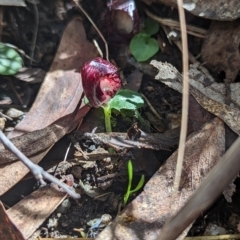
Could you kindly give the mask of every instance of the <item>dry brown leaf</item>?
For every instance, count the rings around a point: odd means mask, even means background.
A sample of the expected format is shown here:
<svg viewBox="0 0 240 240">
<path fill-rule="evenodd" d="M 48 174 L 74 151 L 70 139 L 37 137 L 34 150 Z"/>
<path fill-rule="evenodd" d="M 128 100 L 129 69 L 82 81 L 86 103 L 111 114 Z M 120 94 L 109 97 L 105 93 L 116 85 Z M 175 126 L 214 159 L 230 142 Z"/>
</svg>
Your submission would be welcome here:
<svg viewBox="0 0 240 240">
<path fill-rule="evenodd" d="M 53 62 L 46 76 L 35 101 L 31 109 L 24 119 L 24 120 L 19 123 L 16 128 L 9 136 L 10 139 L 21 134 L 41 129 L 51 124 L 60 118 L 73 112 L 76 108 L 83 93 L 81 82 L 81 78 L 79 72 L 84 63 L 97 56 L 96 50 L 93 45 L 86 39 L 86 35 L 81 18 L 74 18 L 67 26 L 64 32 L 58 49 Z"/>
<path fill-rule="evenodd" d="M 13 76 L 18 80 L 19 80 L 33 84 L 42 82 L 46 74 L 47 73 L 43 70 L 38 68 L 24 68 L 26 67 L 22 68 Z"/>
<path fill-rule="evenodd" d="M 49 137 L 52 139 L 42 139 L 42 141 L 49 145 L 47 148 L 38 151 L 37 154 L 33 154 L 31 158 L 32 162 L 37 163 L 41 160 L 54 144 L 57 141 L 70 131 L 73 130 L 82 119 L 86 115 L 90 108 L 87 105 L 78 110 L 77 114 L 73 113 L 68 116 L 66 116 L 58 121 L 54 124 L 47 128 L 48 131 L 42 130 L 44 134 L 48 134 L 48 136 L 44 135 L 44 137 Z M 7 165 L 0 168 L 0 195 L 4 194 L 7 191 L 23 178 L 29 171 L 29 170 L 22 162 L 18 161 Z M 35 144 L 38 144 L 38 139 L 36 143 L 32 142 L 32 145 L 27 147 L 34 147 Z M 34 141 L 34 139 L 31 140 Z"/>
<path fill-rule="evenodd" d="M 25 156 L 30 157 L 51 147 L 60 139 L 65 135 L 74 129 L 79 122 L 86 114 L 89 110 L 89 106 L 85 106 L 78 110 L 79 119 L 75 119 L 77 115 L 77 112 L 64 117 L 58 120 L 54 123 L 47 127 L 43 129 L 34 131 L 11 139 L 12 142 Z M 9 149 L 8 151 L 4 146 L 0 141 L 0 153 L 1 155 L 0 164 L 4 164 L 19 160 Z"/>
<path fill-rule="evenodd" d="M 184 0 L 183 3 L 183 8 L 188 11 L 192 14 L 201 17 L 216 20 L 232 20 L 236 19 L 240 17 L 240 12 L 239 10 L 240 6 L 240 2 L 237 0 L 210 0 L 212 1 L 206 0 Z M 164 4 L 168 6 L 177 8 L 177 0 L 154 0 L 154 2 L 159 2 Z M 141 0 L 145 2 L 147 0 Z"/>
<path fill-rule="evenodd" d="M 105 240 L 120 239 L 128 240 L 132 239 L 151 240 L 155 239 L 161 231 L 163 225 L 168 217 L 178 211 L 187 201 L 194 192 L 210 170 L 220 159 L 225 150 L 225 132 L 223 123 L 220 119 L 216 118 L 214 120 L 207 123 L 197 132 L 190 135 L 186 143 L 184 162 L 179 191 L 177 200 L 174 205 L 175 211 L 169 205 L 171 202 L 171 198 L 173 191 L 173 182 L 175 173 L 177 157 L 177 151 L 174 153 L 150 180 L 146 185 L 143 192 L 127 206 L 121 214 L 106 228 L 97 236 L 96 240 Z M 178 239 L 183 239 L 184 235 L 183 235 Z"/>
<path fill-rule="evenodd" d="M 240 20 L 236 20 L 231 22 L 225 22 L 213 21 L 210 27 L 202 45 L 201 54 L 203 62 L 207 65 L 210 70 L 217 73 L 223 71 L 225 72 L 225 78 L 229 80 L 229 82 L 233 82 L 235 79 L 240 69 L 240 56 L 239 52 L 240 36 Z"/>
<path fill-rule="evenodd" d="M 239 94 L 235 94 L 239 91 L 236 87 L 234 91 L 234 86 L 239 86 L 237 85 L 231 84 L 230 87 L 232 91 L 231 96 L 231 101 L 230 105 L 225 105 L 225 90 L 223 84 L 210 84 L 210 87 L 207 83 L 209 79 L 207 77 L 204 73 L 197 71 L 196 67 L 192 66 L 195 67 L 189 71 L 190 76 L 189 80 L 190 86 L 190 92 L 197 101 L 202 107 L 216 116 L 222 119 L 233 131 L 240 135 L 240 119 L 239 98 Z M 171 64 L 158 62 L 154 60 L 150 63 L 157 68 L 158 68 L 159 72 L 155 78 L 165 84 L 177 91 L 182 92 L 182 75 Z"/>
<path fill-rule="evenodd" d="M 58 206 L 61 202 L 66 196 L 66 193 L 57 191 L 49 186 L 41 188 L 26 197 L 11 208 L 6 211 L 9 217 L 14 223 L 21 232 L 26 239 L 31 236 L 37 228 L 39 228 L 46 219 Z"/>
<path fill-rule="evenodd" d="M 25 239 L 22 234 L 12 221 L 9 218 L 8 214 L 6 213 L 3 205 L 1 201 L 0 204 L 0 217 L 1 221 L 0 228 L 0 235 L 2 240 L 25 240 Z"/>
<path fill-rule="evenodd" d="M 33 131 L 44 128 L 57 120 L 74 112 L 78 104 L 83 93 L 79 71 L 77 72 L 84 63 L 92 58 L 96 57 L 93 45 L 87 41 L 81 18 L 75 18 L 69 23 L 64 32 L 56 55 L 52 65 L 44 80 L 35 102 L 30 111 L 24 119 L 10 135 L 11 138 L 18 136 L 24 133 Z M 4 193 L 24 177 L 29 171 L 27 167 L 22 162 L 16 162 L 0 168 L 0 196 Z M 64 125 L 69 131 L 69 127 L 74 128 L 77 124 L 77 120 L 80 121 L 86 114 L 89 108 L 85 108 L 80 111 L 72 122 L 65 122 Z M 30 158 L 35 163 L 39 163 L 51 147 L 46 150 Z"/>
</svg>

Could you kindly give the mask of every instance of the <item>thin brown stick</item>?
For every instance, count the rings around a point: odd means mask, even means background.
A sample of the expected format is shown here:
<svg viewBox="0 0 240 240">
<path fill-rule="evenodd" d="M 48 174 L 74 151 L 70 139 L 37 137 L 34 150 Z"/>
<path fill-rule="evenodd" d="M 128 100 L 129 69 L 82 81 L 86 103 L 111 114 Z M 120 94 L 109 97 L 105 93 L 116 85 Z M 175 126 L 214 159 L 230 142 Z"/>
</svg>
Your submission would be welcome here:
<svg viewBox="0 0 240 240">
<path fill-rule="evenodd" d="M 177 30 L 181 30 L 181 24 L 177 21 L 172 19 L 162 18 L 159 17 L 155 15 L 146 9 L 145 10 L 146 14 L 151 18 L 156 21 L 163 25 L 164 25 Z M 207 30 L 202 28 L 201 28 L 191 25 L 187 24 L 189 25 L 186 25 L 188 35 L 189 34 L 200 38 L 204 38 L 207 33 Z"/>
<path fill-rule="evenodd" d="M 174 188 L 172 197 L 170 203 L 172 211 L 172 215 L 175 211 L 175 207 L 176 199 L 180 183 L 183 162 L 184 158 L 185 146 L 187 134 L 187 121 L 188 117 L 189 97 L 189 90 L 188 69 L 189 71 L 188 64 L 188 54 L 187 33 L 184 9 L 182 8 L 183 2 L 182 0 L 178 0 L 177 3 L 178 3 L 178 7 L 180 22 L 181 31 L 182 45 L 183 52 L 182 56 L 183 66 L 183 78 L 182 105 L 182 109 L 181 128 L 179 145 L 177 163 L 175 176 L 174 183 Z M 157 239 L 162 240 L 170 240 L 169 236 L 166 234 L 165 229 L 168 228 L 169 220 L 168 220 L 163 228 L 162 232 L 159 238 Z"/>
<path fill-rule="evenodd" d="M 34 10 L 35 22 L 35 27 L 33 35 L 31 50 L 30 55 L 30 68 L 32 65 L 34 54 L 34 52 L 35 50 L 37 37 L 39 24 L 39 15 L 38 8 L 36 2 L 37 1 L 32 1 L 33 6 Z"/>
<path fill-rule="evenodd" d="M 109 55 L 108 46 L 107 42 L 101 32 L 93 21 L 88 14 L 82 7 L 78 2 L 77 0 L 73 0 L 73 1 L 83 13 L 87 18 L 93 26 L 98 33 L 105 45 L 106 55 L 106 60 L 109 61 Z"/>
</svg>

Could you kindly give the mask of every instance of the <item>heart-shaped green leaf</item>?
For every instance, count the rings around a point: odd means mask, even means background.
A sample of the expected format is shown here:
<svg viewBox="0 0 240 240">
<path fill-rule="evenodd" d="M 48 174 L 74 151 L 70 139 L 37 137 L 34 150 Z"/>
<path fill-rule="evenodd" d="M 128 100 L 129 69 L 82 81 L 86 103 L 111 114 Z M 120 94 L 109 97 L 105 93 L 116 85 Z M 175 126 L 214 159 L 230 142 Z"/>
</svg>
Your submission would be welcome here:
<svg viewBox="0 0 240 240">
<path fill-rule="evenodd" d="M 157 42 L 154 38 L 152 38 L 145 34 L 140 33 L 140 34 L 135 35 L 132 39 L 130 43 L 130 50 L 132 54 L 138 62 L 146 61 L 147 60 L 157 53 L 159 49 L 159 46 Z"/>
<path fill-rule="evenodd" d="M 150 36 L 154 35 L 155 34 L 159 31 L 159 23 L 150 18 L 147 18 L 144 23 L 144 27 L 141 31 L 141 33 L 144 33 Z"/>
<path fill-rule="evenodd" d="M 0 43 L 0 75 L 13 75 L 18 72 L 19 69 L 22 68 L 22 59 L 18 52 L 12 48 L 2 43 Z"/>
</svg>

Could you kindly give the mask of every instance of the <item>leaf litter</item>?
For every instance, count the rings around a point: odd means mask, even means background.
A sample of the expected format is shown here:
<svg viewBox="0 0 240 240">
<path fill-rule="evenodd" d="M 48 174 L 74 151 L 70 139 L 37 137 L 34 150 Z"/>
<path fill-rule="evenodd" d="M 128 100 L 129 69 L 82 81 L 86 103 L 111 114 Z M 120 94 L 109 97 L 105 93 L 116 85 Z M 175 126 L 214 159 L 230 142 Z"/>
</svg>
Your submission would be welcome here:
<svg viewBox="0 0 240 240">
<path fill-rule="evenodd" d="M 224 24 L 213 22 L 202 47 L 203 59 L 211 70 L 216 72 L 225 71 L 226 78 L 230 79 L 229 85 L 217 83 L 199 70 L 199 65 L 192 66 L 190 70 L 190 92 L 197 101 L 190 97 L 190 106 L 195 115 L 190 117 L 189 121 L 190 125 L 189 133 L 195 130 L 188 138 L 186 151 L 187 155 L 182 175 L 181 186 L 179 193 L 179 202 L 175 209 L 169 208 L 166 199 L 168 199 L 172 190 L 173 175 L 175 170 L 176 152 L 167 160 L 166 164 L 161 167 L 145 187 L 143 193 L 139 196 L 117 216 L 112 225 L 108 226 L 96 239 L 112 239 L 114 230 L 116 235 L 125 239 L 140 239 L 139 229 L 144 232 L 146 239 L 155 239 L 168 215 L 178 211 L 184 205 L 210 169 L 212 168 L 224 153 L 224 141 L 225 135 L 222 121 L 217 118 L 210 120 L 214 117 L 209 112 L 220 118 L 235 132 L 239 135 L 238 113 L 239 115 L 238 83 L 233 83 L 238 73 L 239 68 L 236 59 L 233 72 L 229 63 L 232 58 L 237 59 L 236 47 L 238 43 L 237 30 L 233 27 L 226 31 L 224 40 L 218 39 L 219 30 Z M 77 119 L 70 115 L 76 108 L 82 94 L 82 90 L 78 80 L 72 82 L 77 76 L 76 72 L 86 61 L 96 57 L 94 50 L 89 51 L 95 56 L 82 56 L 81 48 L 93 49 L 86 40 L 84 34 L 74 41 L 74 34 L 81 24 L 81 20 L 77 19 L 78 27 L 74 24 L 69 32 L 64 34 L 69 37 L 62 53 L 60 47 L 51 68 L 46 76 L 35 103 L 26 117 L 9 136 L 15 141 L 26 143 L 27 148 L 22 145 L 33 161 L 39 162 L 50 148 L 59 139 L 74 128 Z M 8 210 L 9 214 L 14 217 L 14 222 L 17 222 L 25 236 L 30 236 L 65 197 L 63 193 L 56 192 L 57 197 L 54 190 L 45 189 L 36 191 Z M 113 140 L 117 150 L 136 147 L 143 151 L 145 147 L 153 149 L 163 148 L 161 144 L 161 134 L 149 134 L 143 138 L 131 140 L 126 139 L 126 134 L 89 133 L 82 131 L 87 138 L 84 143 L 88 149 L 95 145 L 111 145 Z M 181 92 L 181 74 L 171 65 L 155 61 L 154 65 L 161 69 L 159 80 L 177 91 Z M 78 166 L 73 172 L 80 180 L 86 169 L 96 168 L 95 158 L 98 153 L 93 154 L 92 162 L 87 163 L 83 154 L 80 158 L 83 168 Z M 48 130 L 51 131 L 59 125 L 63 125 L 63 129 L 49 143 L 43 140 L 48 136 Z M 18 214 L 22 213 L 26 205 L 29 210 L 26 214 L 32 224 L 30 228 L 19 219 Z M 37 148 L 33 145 L 33 152 L 27 150 L 32 147 L 28 143 L 35 134 L 40 132 L 44 137 L 32 138 L 39 142 Z M 10 185 L 3 188 L 3 192 L 16 183 L 29 171 L 24 168 Z M 39 216 L 33 222 L 31 213 L 40 211 L 44 208 L 44 217 Z M 44 196 L 45 192 L 55 199 L 48 207 L 47 200 Z M 81 46 L 79 51 L 75 51 L 82 36 L 86 45 Z M 93 186 L 86 183 L 82 186 L 85 193 L 91 193 L 86 189 L 87 185 L 91 191 Z M 18 162 L 10 164 L 13 171 L 19 168 Z M 211 9 L 210 15 L 214 13 L 217 19 L 222 17 L 220 12 L 216 13 Z M 39 198 L 40 203 L 31 205 L 32 198 Z M 197 4 L 194 14 L 199 14 L 201 10 L 201 6 Z M 80 120 L 84 117 L 88 110 L 87 108 L 78 116 Z M 226 196 L 230 202 L 233 188 Z M 144 65 L 151 66 L 138 63 L 134 65 L 139 69 Z M 166 144 L 167 135 L 162 135 L 163 143 Z M 231 35 L 235 36 L 236 41 L 228 41 Z M 116 175 L 114 173 L 98 177 L 104 179 L 109 175 Z M 224 48 L 221 60 L 217 57 L 221 52 Z M 215 55 L 211 54 L 212 47 L 216 50 Z M 8 168 L 4 166 L 5 173 L 9 174 Z M 69 48 L 69 42 L 73 42 L 73 48 Z M 175 145 L 176 141 L 169 144 L 170 148 Z M 119 142 L 126 145 L 119 148 Z M 11 161 L 15 159 L 12 157 L 5 157 Z M 142 161 L 144 156 L 137 155 Z M 70 120 L 73 125 L 66 125 Z M 96 123 L 89 129 L 91 130 L 95 127 Z M 66 180 L 64 171 L 62 178 Z M 162 124 L 166 126 L 165 118 Z M 106 152 L 100 152 L 107 157 Z M 216 6 L 213 2 L 208 5 Z M 11 179 L 16 173 L 12 172 Z M 52 81 L 57 77 L 59 81 Z M 97 171 L 103 169 L 98 166 Z M 20 136 L 23 132 L 28 134 Z M 90 141 L 101 140 L 94 143 Z M 66 121 L 60 122 L 65 117 Z M 230 93 L 230 99 L 226 93 Z M 143 130 L 137 129 L 143 134 Z M 42 142 L 37 140 L 43 138 Z M 231 48 L 236 49 L 231 52 Z"/>
</svg>

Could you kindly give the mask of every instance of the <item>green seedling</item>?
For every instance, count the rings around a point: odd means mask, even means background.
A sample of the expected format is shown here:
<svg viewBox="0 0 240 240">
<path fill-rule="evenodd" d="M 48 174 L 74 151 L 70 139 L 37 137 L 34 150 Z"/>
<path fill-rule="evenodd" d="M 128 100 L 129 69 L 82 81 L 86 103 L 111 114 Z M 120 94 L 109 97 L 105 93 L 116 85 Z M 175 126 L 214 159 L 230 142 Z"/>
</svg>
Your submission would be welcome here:
<svg viewBox="0 0 240 240">
<path fill-rule="evenodd" d="M 134 91 L 132 91 L 128 89 L 122 89 L 107 103 L 101 106 L 102 107 L 104 111 L 105 121 L 105 127 L 107 132 L 112 132 L 112 128 L 111 119 L 112 109 L 114 109 L 120 112 L 122 110 L 128 110 L 133 111 L 135 114 L 136 112 L 135 116 L 139 116 L 141 114 L 138 114 L 137 109 L 141 108 L 144 104 L 144 100 L 140 94 Z"/>
<path fill-rule="evenodd" d="M 132 162 L 130 159 L 128 162 L 128 167 L 127 165 L 128 171 L 128 185 L 127 190 L 124 196 L 124 205 L 125 207 L 131 194 L 134 194 L 132 193 L 136 192 L 142 188 L 144 184 L 145 180 L 145 176 L 143 174 L 140 179 L 140 180 L 137 185 L 134 189 L 130 189 L 132 188 L 133 170 L 133 167 Z"/>
<path fill-rule="evenodd" d="M 0 75 L 13 75 L 17 73 L 22 66 L 22 59 L 21 57 L 16 50 L 9 46 L 0 42 Z"/>
<path fill-rule="evenodd" d="M 153 56 L 158 52 L 159 48 L 159 47 L 158 43 L 156 39 L 151 37 L 153 35 L 157 33 L 159 29 L 159 24 L 155 21 L 149 18 L 147 18 L 145 22 L 144 28 L 140 31 L 140 33 L 135 35 L 132 39 L 130 43 L 130 51 L 131 53 L 138 62 L 142 62 L 147 60 Z"/>
</svg>

